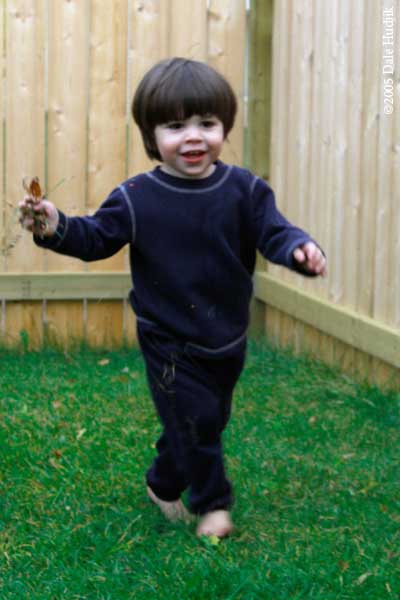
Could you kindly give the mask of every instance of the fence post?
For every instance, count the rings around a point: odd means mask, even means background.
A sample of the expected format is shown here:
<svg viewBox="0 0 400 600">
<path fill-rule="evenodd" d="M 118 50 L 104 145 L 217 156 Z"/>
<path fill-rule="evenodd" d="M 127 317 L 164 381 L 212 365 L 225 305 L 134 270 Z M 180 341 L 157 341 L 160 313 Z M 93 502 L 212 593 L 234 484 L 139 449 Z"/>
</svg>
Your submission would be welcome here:
<svg viewBox="0 0 400 600">
<path fill-rule="evenodd" d="M 273 0 L 251 0 L 248 22 L 248 112 L 248 120 L 246 136 L 246 161 L 249 168 L 255 173 L 265 179 L 269 179 L 270 171 L 271 106 L 272 98 L 272 45 L 273 23 Z M 266 304 L 254 298 L 251 307 L 250 331 L 253 336 L 263 335 L 265 328 Z M 257 257 L 256 270 L 266 270 L 266 262 L 260 254 Z"/>
</svg>

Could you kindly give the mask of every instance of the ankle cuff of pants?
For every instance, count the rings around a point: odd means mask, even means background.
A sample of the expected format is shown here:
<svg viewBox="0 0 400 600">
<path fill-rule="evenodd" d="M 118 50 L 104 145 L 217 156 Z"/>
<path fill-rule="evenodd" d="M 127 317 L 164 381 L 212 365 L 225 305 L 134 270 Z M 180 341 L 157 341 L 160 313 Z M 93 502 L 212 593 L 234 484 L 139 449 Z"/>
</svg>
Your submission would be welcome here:
<svg viewBox="0 0 400 600">
<path fill-rule="evenodd" d="M 175 491 L 167 490 L 162 490 L 151 484 L 147 479 L 146 482 L 148 486 L 159 499 L 167 502 L 171 502 L 176 501 L 180 499 L 180 494 Z"/>
<path fill-rule="evenodd" d="M 213 511 L 220 510 L 224 510 L 229 511 L 233 504 L 233 496 L 231 492 L 223 497 L 218 498 L 202 506 L 196 507 L 195 503 L 189 502 L 190 506 L 190 511 L 195 514 L 200 515 L 200 516 Z"/>
</svg>

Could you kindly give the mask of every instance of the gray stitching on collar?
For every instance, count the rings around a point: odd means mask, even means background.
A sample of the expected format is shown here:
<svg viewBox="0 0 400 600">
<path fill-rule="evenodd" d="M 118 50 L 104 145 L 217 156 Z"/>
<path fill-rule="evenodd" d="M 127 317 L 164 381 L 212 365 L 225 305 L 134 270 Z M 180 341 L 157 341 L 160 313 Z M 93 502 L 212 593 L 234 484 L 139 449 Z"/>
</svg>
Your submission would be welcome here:
<svg viewBox="0 0 400 600">
<path fill-rule="evenodd" d="M 126 203 L 127 204 L 131 219 L 132 229 L 132 242 L 130 243 L 134 243 L 136 238 L 136 218 L 134 210 L 128 194 L 126 190 L 122 184 L 119 187 L 122 193 Z"/>
<path fill-rule="evenodd" d="M 151 172 L 147 172 L 146 175 L 147 176 L 161 186 L 173 191 L 182 193 L 199 194 L 207 193 L 216 189 L 222 185 L 226 180 L 230 174 L 230 173 L 234 165 L 229 165 L 227 169 L 222 178 L 213 185 L 202 189 L 196 189 L 173 186 L 161 180 L 154 176 Z"/>
</svg>

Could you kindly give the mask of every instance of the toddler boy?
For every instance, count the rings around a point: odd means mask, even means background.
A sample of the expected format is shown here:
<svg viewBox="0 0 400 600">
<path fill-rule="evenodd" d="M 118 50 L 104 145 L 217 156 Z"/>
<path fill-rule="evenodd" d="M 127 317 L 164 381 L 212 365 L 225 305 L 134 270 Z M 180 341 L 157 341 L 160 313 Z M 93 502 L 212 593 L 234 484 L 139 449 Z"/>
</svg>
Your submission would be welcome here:
<svg viewBox="0 0 400 600">
<path fill-rule="evenodd" d="M 257 249 L 269 260 L 307 276 L 326 275 L 325 255 L 307 233 L 289 223 L 276 208 L 273 192 L 265 182 L 247 170 L 221 162 L 219 158 L 224 142 L 233 126 L 236 112 L 236 98 L 228 82 L 208 65 L 192 60 L 174 58 L 160 62 L 147 73 L 139 85 L 132 104 L 133 116 L 140 129 L 147 154 L 162 164 L 151 171 L 132 177 L 115 188 L 93 216 L 68 217 L 45 199 L 35 206 L 35 218 L 28 196 L 20 205 L 21 224 L 34 233 L 34 240 L 40 246 L 87 261 L 103 259 L 119 251 L 125 244 L 129 244 L 133 286 L 129 298 L 137 318 L 138 338 L 144 357 L 151 394 L 164 429 L 156 445 L 157 455 L 146 476 L 148 495 L 170 519 L 188 519 L 189 515 L 180 498 L 183 491 L 189 487 L 189 506 L 192 513 L 199 515 L 198 535 L 228 536 L 233 527 L 229 510 L 233 500 L 231 484 L 225 473 L 221 436 L 230 416 L 232 393 L 244 365 L 250 301 Z M 47 219 L 45 231 L 41 226 L 39 216 Z"/>
</svg>

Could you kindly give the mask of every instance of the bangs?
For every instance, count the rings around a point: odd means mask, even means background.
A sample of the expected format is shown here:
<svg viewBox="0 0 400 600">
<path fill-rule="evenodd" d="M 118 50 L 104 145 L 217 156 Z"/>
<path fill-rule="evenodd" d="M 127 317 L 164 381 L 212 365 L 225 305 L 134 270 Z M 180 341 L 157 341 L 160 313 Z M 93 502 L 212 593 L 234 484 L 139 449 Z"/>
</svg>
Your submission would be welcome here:
<svg viewBox="0 0 400 600">
<path fill-rule="evenodd" d="M 154 66 L 144 77 L 140 83 L 135 94 L 132 105 L 132 112 L 134 119 L 141 131 L 146 151 L 150 158 L 160 158 L 155 142 L 154 133 L 155 127 L 161 124 L 188 119 L 194 115 L 205 116 L 215 116 L 222 122 L 225 138 L 233 126 L 237 107 L 236 98 L 230 85 L 216 70 L 204 63 L 181 58 L 175 58 L 162 61 Z"/>
<path fill-rule="evenodd" d="M 159 85 L 149 101 L 148 112 L 148 125 L 153 128 L 160 124 L 178 120 L 184 120 L 196 115 L 215 115 L 225 124 L 227 114 L 230 110 L 228 94 L 224 93 L 223 89 L 216 89 L 215 81 L 211 82 L 208 78 L 200 77 L 196 74 L 189 67 L 180 69 Z"/>
</svg>

